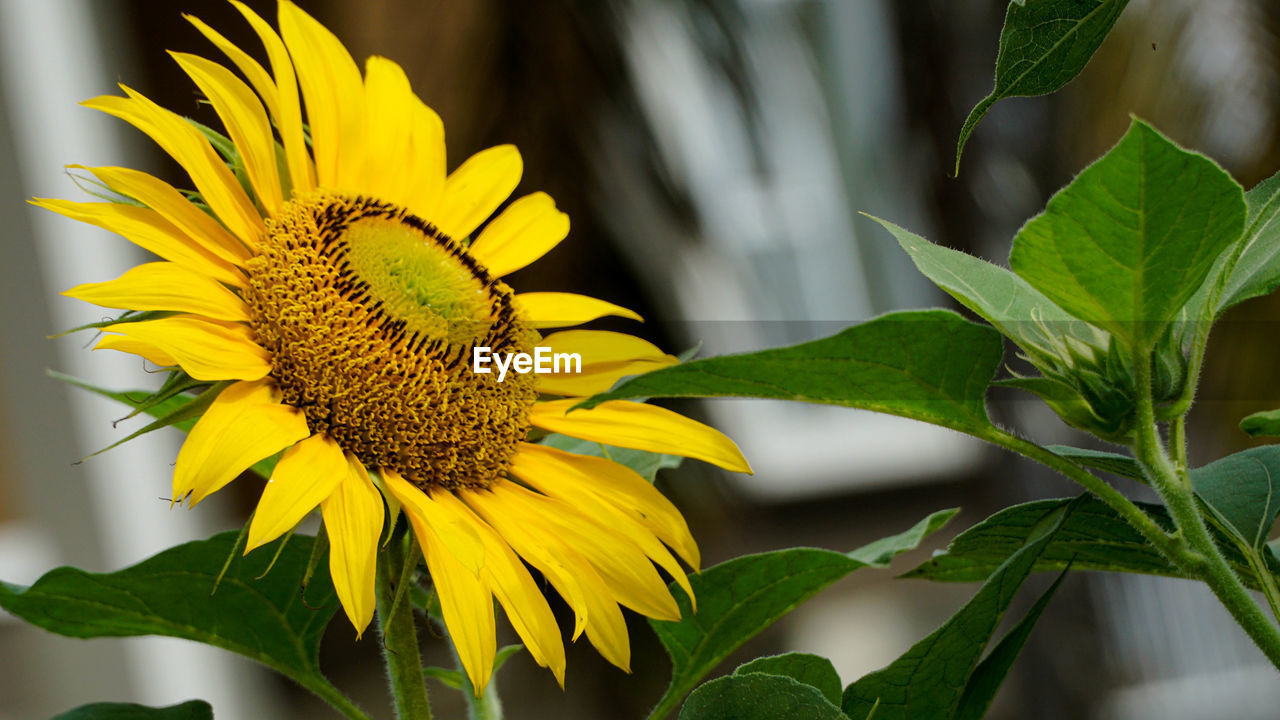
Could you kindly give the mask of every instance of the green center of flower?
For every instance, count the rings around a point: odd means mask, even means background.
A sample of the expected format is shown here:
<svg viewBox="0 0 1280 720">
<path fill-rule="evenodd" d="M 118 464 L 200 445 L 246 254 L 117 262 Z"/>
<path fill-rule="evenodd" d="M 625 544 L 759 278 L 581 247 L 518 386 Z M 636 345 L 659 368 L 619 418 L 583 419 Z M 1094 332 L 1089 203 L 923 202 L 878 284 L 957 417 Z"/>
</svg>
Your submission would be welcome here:
<svg viewBox="0 0 1280 720">
<path fill-rule="evenodd" d="M 527 412 L 537 398 L 531 375 L 510 374 L 500 383 L 494 374 L 474 374 L 470 365 L 474 346 L 486 346 L 494 353 L 530 352 L 539 337 L 514 313 L 511 288 L 489 276 L 458 243 L 405 210 L 369 199 L 317 193 L 288 202 L 270 224 L 256 256 L 247 263 L 249 287 L 244 294 L 258 342 L 272 354 L 272 377 L 281 390 L 285 402 L 303 411 L 313 433 L 325 433 L 370 468 L 394 470 L 421 488 L 485 487 L 503 474 L 516 447 L 529 431 Z"/>
<path fill-rule="evenodd" d="M 391 314 L 405 321 L 409 330 L 434 339 L 443 339 L 458 345 L 476 343 L 489 328 L 492 302 L 484 279 L 458 261 L 457 250 L 448 244 L 424 239 L 421 229 L 393 220 L 376 217 L 365 217 L 350 223 L 343 234 L 352 270 L 369 287 L 370 294 L 383 302 L 383 307 Z"/>
</svg>

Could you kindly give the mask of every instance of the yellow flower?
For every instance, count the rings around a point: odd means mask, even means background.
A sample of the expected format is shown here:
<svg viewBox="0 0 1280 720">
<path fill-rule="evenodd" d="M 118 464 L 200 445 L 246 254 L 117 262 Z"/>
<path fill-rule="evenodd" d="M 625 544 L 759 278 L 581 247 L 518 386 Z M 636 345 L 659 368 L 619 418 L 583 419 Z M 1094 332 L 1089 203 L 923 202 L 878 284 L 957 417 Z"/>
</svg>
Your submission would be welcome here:
<svg viewBox="0 0 1280 720">
<path fill-rule="evenodd" d="M 639 319 L 630 311 L 593 298 L 563 293 L 515 293 L 499 278 L 538 259 L 568 235 L 569 220 L 543 192 L 516 198 L 469 245 L 466 239 L 514 192 L 523 170 L 520 155 L 511 145 L 484 150 L 447 174 L 442 121 L 412 93 L 401 67 L 379 56 L 368 59 L 363 76 L 335 35 L 286 0 L 279 3 L 279 33 L 249 8 L 232 0 L 264 43 L 271 72 L 202 21 L 188 18 L 243 74 L 193 54 L 172 53 L 215 109 L 234 147 L 225 160 L 201 129 L 123 85 L 125 97 L 103 96 L 84 103 L 128 122 L 157 142 L 190 175 L 195 201 L 156 177 L 121 167 L 88 168 L 104 185 L 135 203 L 83 203 L 38 198 L 35 204 L 118 233 L 162 258 L 107 282 L 78 286 L 65 294 L 107 307 L 163 313 L 108 326 L 98 347 L 130 352 L 222 389 L 191 431 L 176 460 L 172 495 L 195 505 L 260 460 L 282 452 L 249 526 L 248 550 L 272 542 L 319 506 L 331 543 L 330 570 L 342 607 L 359 632 L 373 616 L 375 565 L 386 509 L 406 512 L 438 593 L 445 621 L 476 689 L 488 683 L 496 647 L 493 597 L 497 598 L 534 659 L 563 682 L 565 659 L 560 629 L 525 563 L 540 571 L 577 615 L 573 638 L 583 633 L 611 663 L 628 668 L 629 643 L 620 605 L 661 620 L 680 616 L 658 567 L 690 590 L 678 558 L 697 569 L 699 552 L 677 509 L 634 471 L 607 459 L 573 454 L 527 441 L 532 428 L 611 445 L 698 458 L 735 471 L 750 471 L 734 443 L 714 429 L 655 406 L 620 401 L 569 413 L 579 398 L 605 390 L 621 377 L 676 362 L 649 343 L 618 333 L 570 329 L 541 337 L 539 330 L 575 325 L 610 314 Z M 472 348 L 486 346 L 495 354 L 529 352 L 538 346 L 583 357 L 581 373 L 473 373 Z"/>
</svg>

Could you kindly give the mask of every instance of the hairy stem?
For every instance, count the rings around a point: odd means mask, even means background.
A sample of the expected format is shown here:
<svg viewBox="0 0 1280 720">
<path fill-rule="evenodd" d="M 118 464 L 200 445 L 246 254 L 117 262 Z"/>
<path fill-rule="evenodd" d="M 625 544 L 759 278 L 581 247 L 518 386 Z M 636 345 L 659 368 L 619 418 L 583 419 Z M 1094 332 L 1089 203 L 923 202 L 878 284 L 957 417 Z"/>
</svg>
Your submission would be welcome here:
<svg viewBox="0 0 1280 720">
<path fill-rule="evenodd" d="M 1270 621 L 1243 583 L 1230 568 L 1210 534 L 1196 502 L 1185 467 L 1179 468 L 1174 465 L 1158 434 L 1151 393 L 1149 353 L 1136 362 L 1137 414 L 1133 449 L 1148 478 L 1163 500 L 1183 539 L 1193 552 L 1192 556 L 1174 560 L 1190 575 L 1204 581 L 1260 649 L 1276 667 L 1280 669 L 1280 628 Z"/>
<path fill-rule="evenodd" d="M 393 541 L 387 550 L 381 553 L 377 571 L 377 615 L 383 642 L 384 655 L 397 717 L 401 720 L 431 720 L 432 716 L 418 642 L 412 603 L 403 600 L 404 593 L 398 591 L 412 581 L 413 567 L 416 558 L 413 552 L 406 553 Z M 393 588 L 391 575 L 396 575 L 397 582 Z"/>
<path fill-rule="evenodd" d="M 1120 492 L 1087 470 L 1039 445 L 997 429 L 982 436 L 984 440 L 1000 446 L 1047 466 L 1081 485 L 1086 490 L 1097 497 L 1113 509 L 1164 555 L 1181 567 L 1188 551 L 1177 538 L 1171 537 L 1149 516 Z"/>
</svg>

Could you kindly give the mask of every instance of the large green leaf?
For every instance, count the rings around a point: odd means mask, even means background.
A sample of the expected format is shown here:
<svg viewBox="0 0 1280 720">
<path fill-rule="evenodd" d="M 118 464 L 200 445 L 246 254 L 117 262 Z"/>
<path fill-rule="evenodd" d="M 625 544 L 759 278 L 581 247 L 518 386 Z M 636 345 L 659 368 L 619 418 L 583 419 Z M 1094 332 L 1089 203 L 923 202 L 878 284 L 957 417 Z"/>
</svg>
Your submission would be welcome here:
<svg viewBox="0 0 1280 720">
<path fill-rule="evenodd" d="M 1028 352 L 1053 352 L 1064 343 L 1063 337 L 1074 338 L 1095 347 L 1106 347 L 1107 341 L 1104 333 L 1072 316 L 1010 270 L 965 253 L 937 245 L 890 222 L 872 217 L 890 232 L 909 255 L 919 271 L 962 304 L 989 322 L 1003 334 Z"/>
<path fill-rule="evenodd" d="M 864 718 L 876 707 L 875 720 L 948 720 L 955 717 L 965 691 L 978 666 L 984 650 L 1025 578 L 1031 573 L 1040 554 L 1052 541 L 1063 520 L 1073 509 L 1069 506 L 1053 509 L 1036 523 L 1026 543 L 991 575 L 970 601 L 937 630 L 921 641 L 884 669 L 869 674 L 846 687 L 841 708 L 850 718 Z"/>
<path fill-rule="evenodd" d="M 993 91 L 975 106 L 966 119 L 960 133 L 956 154 L 956 171 L 958 175 L 961 156 L 971 133 L 992 105 L 1003 98 L 1047 94 L 1056 91 L 1076 76 L 1083 69 L 1107 35 L 1129 0 L 1013 0 L 1008 7 L 999 42 Z"/>
<path fill-rule="evenodd" d="M 1065 310 L 1125 341 L 1132 357 L 1149 351 L 1195 292 L 1200 288 L 1223 250 L 1242 236 L 1246 211 L 1242 189 L 1226 172 L 1204 156 L 1181 149 L 1144 122 L 1135 120 L 1120 143 L 1051 199 L 1045 211 L 1025 225 L 1015 238 L 1009 262 L 1016 273 Z"/>
<path fill-rule="evenodd" d="M 1191 481 L 1196 492 L 1226 526 L 1243 540 L 1247 547 L 1258 549 L 1267 541 L 1273 523 L 1280 510 L 1280 446 L 1270 445 L 1249 449 L 1226 457 L 1191 471 Z"/>
<path fill-rule="evenodd" d="M 794 652 L 775 656 L 762 657 L 741 665 L 733 671 L 735 675 L 758 673 L 786 676 L 818 689 L 824 698 L 838 707 L 842 694 L 842 685 L 839 675 L 829 659 L 811 654 Z"/>
<path fill-rule="evenodd" d="M 785 348 L 697 360 L 641 375 L 583 403 L 588 408 L 606 400 L 639 397 L 689 397 L 734 396 L 796 400 L 868 409 L 917 419 L 979 435 L 991 429 L 985 406 L 985 392 L 1003 356 L 1001 335 L 991 327 L 972 323 L 949 311 L 929 310 L 891 313 L 843 331 L 831 337 Z"/>
<path fill-rule="evenodd" d="M 1024 545 L 1032 529 L 1047 513 L 1066 507 L 1074 501 L 1076 505 L 1050 543 L 1037 558 L 1035 571 L 1062 571 L 1069 562 L 1074 569 L 1116 571 L 1173 576 L 1181 576 L 1176 568 L 1106 504 L 1088 495 L 1075 499 L 1040 500 L 1012 506 L 999 511 L 955 537 L 946 549 L 907 573 L 903 577 L 959 582 L 976 582 L 985 580 Z M 1162 507 L 1142 504 L 1141 508 L 1163 525 L 1171 525 Z"/>
<path fill-rule="evenodd" d="M 118 636 L 161 635 L 193 640 L 236 652 L 273 668 L 329 700 L 342 697 L 320 672 L 317 659 L 322 633 L 339 605 L 327 572 L 314 575 L 304 594 L 301 588 L 313 539 L 294 533 L 269 571 L 273 555 L 269 548 L 241 556 L 237 548 L 238 530 L 170 548 L 136 565 L 112 573 L 92 573 L 68 566 L 51 570 L 27 588 L 0 582 L 0 607 L 32 624 L 64 636 L 83 638 Z M 220 583 L 216 582 L 228 557 L 234 555 Z"/>
<path fill-rule="evenodd" d="M 1271 293 L 1280 285 L 1280 172 L 1248 190 L 1245 196 L 1248 210 L 1247 225 L 1243 240 L 1245 246 L 1227 278 L 1216 310 L 1218 314 L 1241 301 Z"/>
<path fill-rule="evenodd" d="M 839 707 L 830 702 L 815 688 L 786 676 L 757 673 L 735 674 L 716 679 L 700 687 L 692 694 L 679 715 L 679 720 L 848 720 Z"/>
<path fill-rule="evenodd" d="M 953 509 L 932 514 L 907 531 L 895 536 L 897 542 L 891 547 L 880 541 L 848 554 L 814 548 L 797 548 L 739 557 L 715 566 L 689 578 L 698 601 L 698 612 L 694 613 L 687 598 L 674 582 L 671 587 L 681 606 L 681 620 L 675 622 L 649 621 L 672 661 L 672 682 L 649 716 L 653 720 L 665 717 L 698 682 L 731 652 L 825 587 L 857 569 L 870 566 L 884 567 L 894 555 L 916 547 L 921 540 L 942 527 L 957 511 Z"/>
<path fill-rule="evenodd" d="M 208 703 L 198 700 L 192 700 L 176 705 L 157 708 L 128 703 L 114 703 L 106 702 L 84 705 L 56 716 L 51 720 L 213 720 L 212 708 Z"/>
<path fill-rule="evenodd" d="M 1068 571 L 1064 571 L 1018 622 L 977 667 L 966 685 L 954 720 L 981 720 L 985 715 L 999 688 L 1024 646 L 1036 624 L 1066 576 Z"/>
<path fill-rule="evenodd" d="M 1088 494 L 1075 499 L 1040 500 L 1003 509 L 955 537 L 946 549 L 902 576 L 950 582 L 976 582 L 985 579 L 1023 545 L 1033 526 L 1044 513 L 1076 501 L 1077 505 L 1052 541 L 1041 554 L 1034 568 L 1036 572 L 1058 572 L 1066 569 L 1125 572 L 1175 577 L 1186 577 L 1110 507 Z M 1219 545 L 1232 568 L 1250 587 L 1257 588 L 1260 584 L 1247 560 L 1235 546 L 1219 535 Z M 1139 507 L 1165 529 L 1172 529 L 1172 522 L 1161 505 L 1138 503 Z"/>
</svg>

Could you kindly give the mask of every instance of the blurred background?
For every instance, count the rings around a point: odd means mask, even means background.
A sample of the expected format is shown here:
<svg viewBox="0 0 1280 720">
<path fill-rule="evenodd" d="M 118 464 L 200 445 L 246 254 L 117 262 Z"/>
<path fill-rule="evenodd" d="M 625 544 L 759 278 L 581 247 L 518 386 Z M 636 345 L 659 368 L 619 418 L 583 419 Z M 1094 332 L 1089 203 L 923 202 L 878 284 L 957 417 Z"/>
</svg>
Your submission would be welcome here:
<svg viewBox="0 0 1280 720">
<path fill-rule="evenodd" d="M 633 307 L 649 319 L 644 326 L 616 325 L 677 352 L 700 344 L 703 355 L 762 348 L 814 339 L 891 309 L 952 304 L 918 275 L 887 233 L 857 213 L 882 216 L 948 246 L 1003 262 L 1015 231 L 1061 186 L 1118 140 L 1133 114 L 1217 160 L 1248 188 L 1280 167 L 1280 6 L 1270 0 L 1133 0 L 1085 73 L 1058 95 L 998 103 L 969 144 L 960 177 L 951 178 L 955 138 L 966 113 L 990 88 L 1004 0 L 886 0 L 366 0 L 300 0 L 299 4 L 336 32 L 357 59 L 380 53 L 398 62 L 446 123 L 451 167 L 484 146 L 515 142 L 526 158 L 522 191 L 547 190 L 574 219 L 570 241 L 510 282 L 521 290 L 574 290 Z M 57 293 L 77 283 L 109 279 L 143 259 L 127 242 L 27 206 L 29 196 L 82 198 L 63 166 L 117 164 L 143 168 L 180 184 L 178 169 L 130 127 L 75 104 L 126 83 L 168 107 L 203 120 L 213 116 L 164 49 L 219 55 L 179 14 L 194 13 L 261 58 L 260 47 L 235 10 L 220 0 L 0 0 L 0 579 L 25 585 L 56 564 L 116 570 L 176 543 L 241 525 L 261 486 L 245 480 L 188 513 L 164 501 L 179 437 L 156 433 L 85 462 L 75 462 L 133 429 L 112 424 L 124 411 L 45 377 L 51 367 L 118 388 L 156 386 L 133 356 L 88 352 L 86 334 L 50 341 L 46 336 L 105 316 Z M 963 513 L 926 548 L 899 559 L 893 570 L 904 573 L 954 534 L 1009 503 L 1076 494 L 1073 486 L 956 433 L 856 411 L 767 402 L 723 401 L 681 406 L 734 436 L 757 471 L 753 477 L 729 477 L 693 462 L 660 478 L 660 486 L 685 510 L 708 565 L 744 553 L 805 544 L 845 550 L 908 527 L 929 512 L 959 505 Z M 1175 719 L 1274 718 L 1280 699 L 1274 672 L 1202 588 L 1180 581 L 1077 573 L 1068 578 L 990 713 L 991 718 Z M 204 697 L 223 719 L 328 717 L 320 702 L 244 659 L 184 642 L 158 639 L 76 641 L 49 635 L 0 614 L 0 719 L 45 717 L 96 699 L 163 704 Z M 830 656 L 846 683 L 889 662 L 957 610 L 976 587 L 893 580 L 894 572 L 863 570 L 819 595 L 725 662 L 793 650 Z M 497 680 L 513 718 L 639 718 L 662 692 L 670 667 L 646 625 L 632 617 L 633 675 L 623 675 L 581 644 L 571 648 L 566 692 L 524 656 L 509 662 Z M 1201 397 L 1193 415 L 1193 463 L 1244 447 L 1237 419 L 1280 402 L 1273 357 L 1276 301 L 1270 297 L 1236 307 L 1213 339 Z M 390 718 L 376 637 L 359 642 L 337 621 L 325 643 L 322 663 L 333 679 L 379 718 Z M 992 415 L 1043 442 L 1085 443 L 1036 401 L 993 392 Z M 453 692 L 436 690 L 442 718 L 459 716 Z M 425 636 L 430 661 L 449 664 L 440 640 Z M 1036 577 L 1020 600 L 1024 608 L 1049 579 Z M 249 1 L 262 15 L 274 18 L 274 2 Z"/>
</svg>

